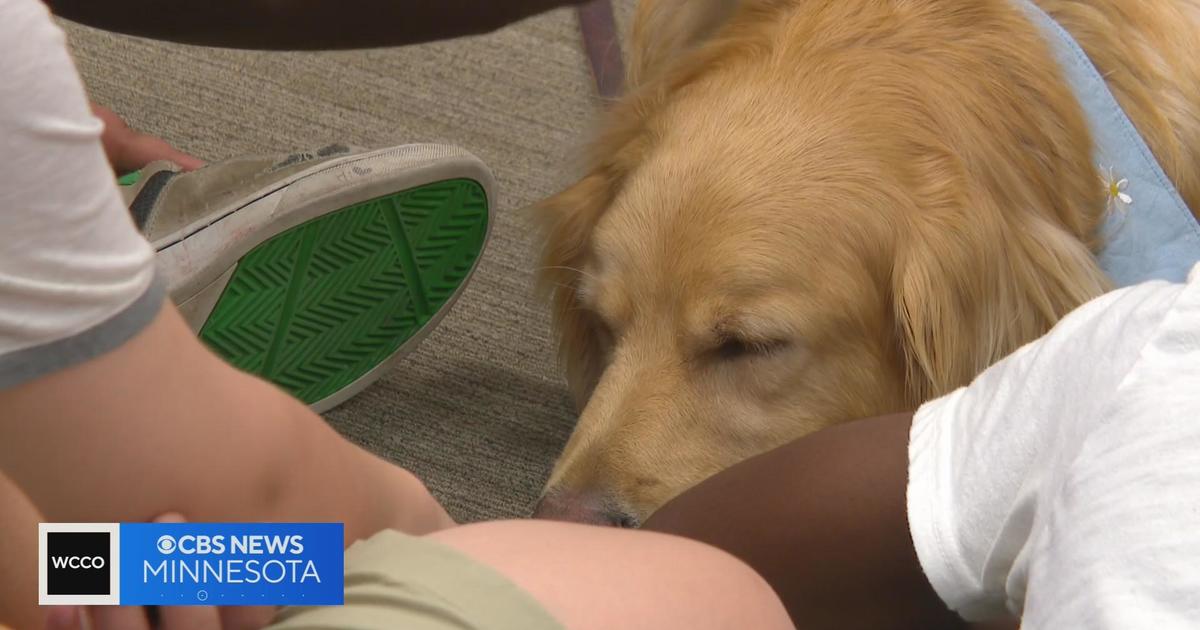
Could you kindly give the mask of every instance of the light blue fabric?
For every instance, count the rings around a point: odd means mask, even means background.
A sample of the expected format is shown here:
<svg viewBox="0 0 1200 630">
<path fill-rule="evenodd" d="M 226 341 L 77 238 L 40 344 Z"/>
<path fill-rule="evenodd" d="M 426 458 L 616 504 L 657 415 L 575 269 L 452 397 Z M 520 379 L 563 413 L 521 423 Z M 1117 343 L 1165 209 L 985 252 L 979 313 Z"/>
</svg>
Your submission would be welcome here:
<svg viewBox="0 0 1200 630">
<path fill-rule="evenodd" d="M 1103 230 L 1104 248 L 1098 257 L 1103 269 L 1118 286 L 1128 286 L 1152 280 L 1165 280 L 1177 283 L 1185 282 L 1189 272 L 1200 260 L 1200 225 L 1132 122 L 1121 107 L 1087 54 L 1063 27 L 1030 0 L 1015 0 L 1042 30 L 1054 48 L 1056 57 L 1087 116 L 1095 144 L 1095 162 L 1105 178 L 1111 168 L 1115 180 L 1128 179 L 1126 191 L 1132 198 L 1132 204 L 1125 210 L 1117 208 L 1110 212 Z M 1098 179 L 1096 186 L 1105 186 Z"/>
</svg>

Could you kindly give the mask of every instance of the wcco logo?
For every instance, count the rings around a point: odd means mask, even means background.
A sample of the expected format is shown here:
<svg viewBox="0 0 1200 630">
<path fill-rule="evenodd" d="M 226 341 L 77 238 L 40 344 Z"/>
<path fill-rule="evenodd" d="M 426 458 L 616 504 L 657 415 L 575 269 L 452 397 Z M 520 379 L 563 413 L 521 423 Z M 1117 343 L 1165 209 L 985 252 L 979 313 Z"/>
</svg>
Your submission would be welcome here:
<svg viewBox="0 0 1200 630">
<path fill-rule="evenodd" d="M 56 570 L 63 569 L 94 569 L 99 570 L 104 569 L 107 563 L 105 557 L 101 556 L 60 556 L 50 555 L 51 568 Z M 107 538 L 105 535 L 103 543 L 107 544 Z M 67 534 L 57 534 L 58 538 Z"/>
<path fill-rule="evenodd" d="M 108 605 L 119 603 L 119 524 L 40 524 L 39 529 L 39 603 L 43 605 L 67 604 L 74 605 Z"/>
</svg>

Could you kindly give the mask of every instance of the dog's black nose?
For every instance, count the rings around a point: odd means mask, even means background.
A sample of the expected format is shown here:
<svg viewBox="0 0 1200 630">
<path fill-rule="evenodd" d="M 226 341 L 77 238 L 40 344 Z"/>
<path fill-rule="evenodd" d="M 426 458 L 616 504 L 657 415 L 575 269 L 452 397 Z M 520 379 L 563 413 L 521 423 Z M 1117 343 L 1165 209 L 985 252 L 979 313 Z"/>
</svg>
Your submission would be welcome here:
<svg viewBox="0 0 1200 630">
<path fill-rule="evenodd" d="M 554 490 L 546 494 L 539 502 L 534 511 L 534 518 L 548 520 L 553 520 L 595 525 L 628 528 L 636 528 L 639 524 L 637 519 L 621 510 L 614 508 L 614 502 L 607 500 L 601 495 L 595 493 L 577 492 L 566 490 Z"/>
</svg>

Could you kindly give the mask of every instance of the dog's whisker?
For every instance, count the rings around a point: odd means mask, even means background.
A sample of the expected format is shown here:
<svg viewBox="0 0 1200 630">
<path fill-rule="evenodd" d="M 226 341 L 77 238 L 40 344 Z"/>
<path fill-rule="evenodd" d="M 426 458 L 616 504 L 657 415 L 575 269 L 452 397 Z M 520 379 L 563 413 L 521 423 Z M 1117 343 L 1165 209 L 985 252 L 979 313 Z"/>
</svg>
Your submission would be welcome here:
<svg viewBox="0 0 1200 630">
<path fill-rule="evenodd" d="M 561 271 L 568 271 L 576 273 L 593 280 L 599 281 L 599 278 L 595 275 L 578 268 L 569 266 L 546 266 L 539 269 L 541 271 L 552 271 L 556 270 Z"/>
</svg>

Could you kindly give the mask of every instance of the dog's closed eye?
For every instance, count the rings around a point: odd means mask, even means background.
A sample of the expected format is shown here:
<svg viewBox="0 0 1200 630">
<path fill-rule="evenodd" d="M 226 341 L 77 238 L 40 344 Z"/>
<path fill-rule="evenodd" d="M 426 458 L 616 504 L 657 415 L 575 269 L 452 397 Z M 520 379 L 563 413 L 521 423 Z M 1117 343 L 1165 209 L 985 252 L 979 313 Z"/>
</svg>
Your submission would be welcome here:
<svg viewBox="0 0 1200 630">
<path fill-rule="evenodd" d="M 721 361 L 734 361 L 757 357 L 765 357 L 773 355 L 787 348 L 791 343 L 785 340 L 773 340 L 767 341 L 753 340 L 737 337 L 725 337 L 713 353 Z"/>
</svg>

